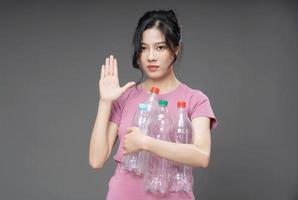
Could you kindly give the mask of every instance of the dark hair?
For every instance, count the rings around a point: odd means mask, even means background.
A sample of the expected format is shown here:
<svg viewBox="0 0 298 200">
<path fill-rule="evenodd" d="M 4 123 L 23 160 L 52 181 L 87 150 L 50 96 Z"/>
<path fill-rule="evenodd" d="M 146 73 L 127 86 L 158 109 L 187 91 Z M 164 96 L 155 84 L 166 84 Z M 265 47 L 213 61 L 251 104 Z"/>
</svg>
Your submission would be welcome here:
<svg viewBox="0 0 298 200">
<path fill-rule="evenodd" d="M 139 65 L 138 61 L 142 50 L 141 47 L 142 33 L 146 30 L 155 27 L 163 33 L 165 37 L 165 41 L 167 46 L 170 50 L 174 57 L 174 58 L 170 65 L 171 66 L 177 59 L 175 52 L 176 49 L 182 41 L 181 34 L 181 29 L 178 23 L 177 17 L 173 10 L 152 10 L 154 11 L 149 11 L 144 14 L 139 20 L 133 37 L 133 41 L 134 51 L 132 61 L 133 67 L 141 71 L 141 76 L 140 80 L 136 84 L 136 86 L 141 83 L 144 73 Z"/>
</svg>

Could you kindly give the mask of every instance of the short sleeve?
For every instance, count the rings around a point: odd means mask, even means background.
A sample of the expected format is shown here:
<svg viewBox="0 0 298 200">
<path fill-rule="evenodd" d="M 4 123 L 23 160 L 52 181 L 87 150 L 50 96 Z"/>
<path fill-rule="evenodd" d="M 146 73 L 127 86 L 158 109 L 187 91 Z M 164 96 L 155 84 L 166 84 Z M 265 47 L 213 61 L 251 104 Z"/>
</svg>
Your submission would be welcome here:
<svg viewBox="0 0 298 200">
<path fill-rule="evenodd" d="M 192 120 L 197 117 L 209 117 L 211 121 L 210 122 L 210 129 L 217 127 L 218 123 L 211 106 L 209 99 L 205 94 L 200 91 L 198 91 L 196 90 L 192 96 L 190 101 L 189 110 L 189 115 L 191 120 Z"/>
<path fill-rule="evenodd" d="M 113 101 L 112 106 L 110 117 L 110 120 L 108 120 L 117 124 L 119 126 L 120 121 L 121 117 L 121 99 L 120 96 L 117 100 Z"/>
<path fill-rule="evenodd" d="M 126 104 L 130 97 L 131 98 L 134 87 L 130 87 L 123 93 L 114 101 L 113 100 L 112 107 L 109 121 L 116 123 L 119 127 L 121 121 L 122 113 L 123 110 L 126 105 Z"/>
</svg>

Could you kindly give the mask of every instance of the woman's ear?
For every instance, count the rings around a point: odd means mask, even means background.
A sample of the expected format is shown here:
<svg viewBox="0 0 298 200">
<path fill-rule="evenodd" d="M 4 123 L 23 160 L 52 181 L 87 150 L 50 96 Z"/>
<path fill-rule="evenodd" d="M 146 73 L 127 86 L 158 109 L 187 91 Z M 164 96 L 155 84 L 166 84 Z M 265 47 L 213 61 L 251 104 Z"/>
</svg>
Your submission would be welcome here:
<svg viewBox="0 0 298 200">
<path fill-rule="evenodd" d="M 178 56 L 181 50 L 181 45 L 178 45 L 175 50 L 175 55 Z"/>
</svg>

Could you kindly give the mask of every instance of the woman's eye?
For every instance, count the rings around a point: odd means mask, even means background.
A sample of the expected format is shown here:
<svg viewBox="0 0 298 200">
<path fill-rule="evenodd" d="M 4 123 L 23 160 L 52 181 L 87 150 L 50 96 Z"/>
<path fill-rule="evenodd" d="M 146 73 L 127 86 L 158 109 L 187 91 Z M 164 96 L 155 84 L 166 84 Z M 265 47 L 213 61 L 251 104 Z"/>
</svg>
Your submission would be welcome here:
<svg viewBox="0 0 298 200">
<path fill-rule="evenodd" d="M 143 46 L 142 45 L 141 50 L 145 50 L 147 48 Z"/>
<path fill-rule="evenodd" d="M 165 49 L 165 46 L 158 46 L 157 48 L 158 50 L 162 50 Z"/>
</svg>

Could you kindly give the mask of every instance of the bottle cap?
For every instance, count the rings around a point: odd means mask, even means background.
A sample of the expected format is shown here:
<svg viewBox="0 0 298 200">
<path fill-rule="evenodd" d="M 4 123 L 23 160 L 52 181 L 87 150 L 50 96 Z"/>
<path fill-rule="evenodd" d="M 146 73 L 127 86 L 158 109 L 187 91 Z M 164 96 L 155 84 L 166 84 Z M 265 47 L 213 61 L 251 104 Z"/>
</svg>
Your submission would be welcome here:
<svg viewBox="0 0 298 200">
<path fill-rule="evenodd" d="M 160 89 L 158 87 L 154 87 L 154 85 L 151 89 L 151 93 L 159 94 Z"/>
<path fill-rule="evenodd" d="M 140 103 L 139 106 L 139 110 L 147 110 L 148 106 L 148 104 Z"/>
<path fill-rule="evenodd" d="M 168 101 L 164 100 L 160 100 L 159 103 L 160 106 L 165 107 L 168 105 Z"/>
<path fill-rule="evenodd" d="M 185 108 L 186 106 L 186 102 L 184 101 L 178 101 L 177 103 L 177 107 L 180 108 Z"/>
</svg>

